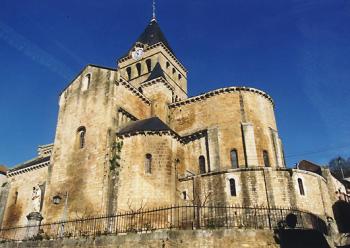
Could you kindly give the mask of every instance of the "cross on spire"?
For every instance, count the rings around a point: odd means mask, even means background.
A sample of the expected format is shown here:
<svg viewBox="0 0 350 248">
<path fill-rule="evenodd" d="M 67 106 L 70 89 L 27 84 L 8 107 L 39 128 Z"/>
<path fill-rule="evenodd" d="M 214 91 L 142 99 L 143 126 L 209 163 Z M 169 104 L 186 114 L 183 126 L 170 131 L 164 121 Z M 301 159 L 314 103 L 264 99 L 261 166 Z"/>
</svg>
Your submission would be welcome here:
<svg viewBox="0 0 350 248">
<path fill-rule="evenodd" d="M 153 9 L 152 14 L 152 21 L 155 20 L 156 20 L 156 2 L 157 1 L 153 0 L 152 9 Z"/>
</svg>

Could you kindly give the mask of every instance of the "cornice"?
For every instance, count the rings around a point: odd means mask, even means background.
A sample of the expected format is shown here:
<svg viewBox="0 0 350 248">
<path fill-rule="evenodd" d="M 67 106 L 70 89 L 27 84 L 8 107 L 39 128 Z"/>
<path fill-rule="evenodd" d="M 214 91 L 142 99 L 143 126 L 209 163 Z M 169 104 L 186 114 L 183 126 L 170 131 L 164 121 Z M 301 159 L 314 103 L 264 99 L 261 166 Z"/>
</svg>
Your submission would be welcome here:
<svg viewBox="0 0 350 248">
<path fill-rule="evenodd" d="M 7 172 L 7 176 L 8 178 L 19 175 L 20 174 L 26 173 L 35 170 L 40 169 L 46 167 L 50 165 L 50 161 L 46 161 L 46 162 L 39 163 L 22 169 L 15 170 L 9 171 Z"/>
<path fill-rule="evenodd" d="M 189 143 L 195 140 L 197 140 L 206 136 L 207 134 L 207 130 L 205 129 L 206 130 L 201 130 L 186 136 L 181 137 L 180 135 L 175 132 L 171 130 L 161 131 L 137 131 L 121 135 L 117 134 L 118 137 L 121 138 L 126 138 L 141 135 L 147 136 L 148 135 L 160 135 L 158 136 L 166 135 L 171 136 L 179 142 L 184 145 Z"/>
<path fill-rule="evenodd" d="M 131 114 L 127 111 L 121 107 L 119 107 L 118 110 L 118 112 L 123 114 L 129 118 L 133 121 L 137 121 L 139 119 L 137 118 L 133 115 Z"/>
<path fill-rule="evenodd" d="M 151 101 L 148 99 L 142 94 L 133 86 L 124 79 L 122 78 L 121 77 L 119 81 L 115 81 L 116 85 L 121 85 L 125 87 L 127 89 L 131 91 L 134 95 L 138 97 L 144 102 L 148 105 L 151 105 Z"/>
<path fill-rule="evenodd" d="M 185 99 L 184 100 L 169 104 L 169 109 L 184 105 L 196 102 L 205 100 L 206 99 L 217 95 L 229 93 L 233 92 L 246 91 L 255 93 L 260 95 L 264 97 L 270 101 L 274 107 L 274 103 L 272 98 L 266 93 L 260 90 L 254 88 L 246 87 L 225 87 L 227 88 L 222 88 L 211 91 L 208 92 L 200 95 Z"/>
</svg>

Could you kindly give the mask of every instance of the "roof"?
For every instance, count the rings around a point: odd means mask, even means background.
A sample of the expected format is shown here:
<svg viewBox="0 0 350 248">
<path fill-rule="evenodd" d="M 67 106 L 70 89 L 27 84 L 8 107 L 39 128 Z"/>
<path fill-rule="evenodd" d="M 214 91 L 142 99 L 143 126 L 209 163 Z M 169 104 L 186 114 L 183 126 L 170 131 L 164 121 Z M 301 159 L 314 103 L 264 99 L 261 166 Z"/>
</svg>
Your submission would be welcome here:
<svg viewBox="0 0 350 248">
<path fill-rule="evenodd" d="M 7 170 L 6 166 L 2 165 L 0 165 L 0 174 L 5 175 L 6 175 L 8 168 Z"/>
<path fill-rule="evenodd" d="M 147 131 L 172 131 L 169 126 L 162 121 L 157 117 L 153 117 L 151 118 L 132 122 L 128 125 L 120 130 L 118 133 L 120 135 L 124 135 L 129 133 Z"/>
<path fill-rule="evenodd" d="M 165 75 L 163 70 L 160 65 L 159 62 L 158 62 L 153 69 L 150 75 L 146 81 L 149 81 L 157 78 L 162 77 L 165 79 Z"/>
<path fill-rule="evenodd" d="M 137 40 L 132 47 L 133 48 L 137 43 L 141 43 L 145 45 L 151 46 L 156 44 L 160 42 L 163 43 L 166 48 L 168 48 L 171 53 L 174 54 L 174 53 L 163 33 L 160 28 L 160 27 L 155 19 L 152 19 L 151 21 L 143 32 L 138 38 Z M 128 56 L 128 53 L 123 56 L 124 57 Z"/>
<path fill-rule="evenodd" d="M 139 42 L 143 44 L 146 44 L 150 46 L 158 43 L 161 42 L 174 54 L 174 53 L 169 44 L 163 33 L 160 28 L 160 27 L 155 19 L 154 20 L 153 18 L 144 31 L 139 37 L 136 42 L 136 43 Z"/>
<path fill-rule="evenodd" d="M 297 168 L 303 170 L 308 171 L 319 174 L 320 176 L 322 173 L 322 171 L 320 166 L 315 164 L 311 162 L 306 160 L 303 160 L 299 162 Z"/>
<path fill-rule="evenodd" d="M 11 172 L 26 168 L 30 167 L 31 166 L 45 162 L 50 161 L 50 156 L 46 156 L 48 157 L 39 157 L 28 161 L 15 167 L 14 168 L 9 170 L 9 172 Z"/>
</svg>

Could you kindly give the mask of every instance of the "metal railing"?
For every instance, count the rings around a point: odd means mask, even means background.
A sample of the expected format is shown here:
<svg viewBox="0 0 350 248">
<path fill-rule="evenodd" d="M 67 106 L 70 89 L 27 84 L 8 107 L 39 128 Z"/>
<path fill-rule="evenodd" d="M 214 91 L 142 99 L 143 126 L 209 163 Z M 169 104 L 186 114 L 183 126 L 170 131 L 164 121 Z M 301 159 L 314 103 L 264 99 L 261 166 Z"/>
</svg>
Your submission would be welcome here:
<svg viewBox="0 0 350 248">
<path fill-rule="evenodd" d="M 92 217 L 72 220 L 62 222 L 44 223 L 39 226 L 25 226 L 5 228 L 0 230 L 0 239 L 5 240 L 48 239 L 54 239 L 66 237 L 77 237 L 107 235 L 133 232 L 136 233 L 149 232 L 161 229 L 182 229 L 239 228 L 270 229 L 285 228 L 287 225 L 288 216 L 292 216 L 295 221 L 293 228 L 306 229 L 314 229 L 324 233 L 328 232 L 324 221 L 315 215 L 310 213 L 290 208 L 244 207 L 240 206 L 174 206 L 147 210 L 131 211 L 109 216 Z M 33 229 L 37 231 L 37 235 L 29 237 L 29 233 L 33 233 Z"/>
</svg>

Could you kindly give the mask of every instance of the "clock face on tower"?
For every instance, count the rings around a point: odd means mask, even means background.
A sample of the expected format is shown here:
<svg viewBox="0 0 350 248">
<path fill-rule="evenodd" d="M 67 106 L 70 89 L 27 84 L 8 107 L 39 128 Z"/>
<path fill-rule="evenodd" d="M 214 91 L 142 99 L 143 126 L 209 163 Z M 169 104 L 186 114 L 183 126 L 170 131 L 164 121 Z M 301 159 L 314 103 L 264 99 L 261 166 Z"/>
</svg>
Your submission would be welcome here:
<svg viewBox="0 0 350 248">
<path fill-rule="evenodd" d="M 138 60 L 142 58 L 143 54 L 143 48 L 136 48 L 135 51 L 132 52 L 132 57 L 134 60 Z"/>
</svg>

